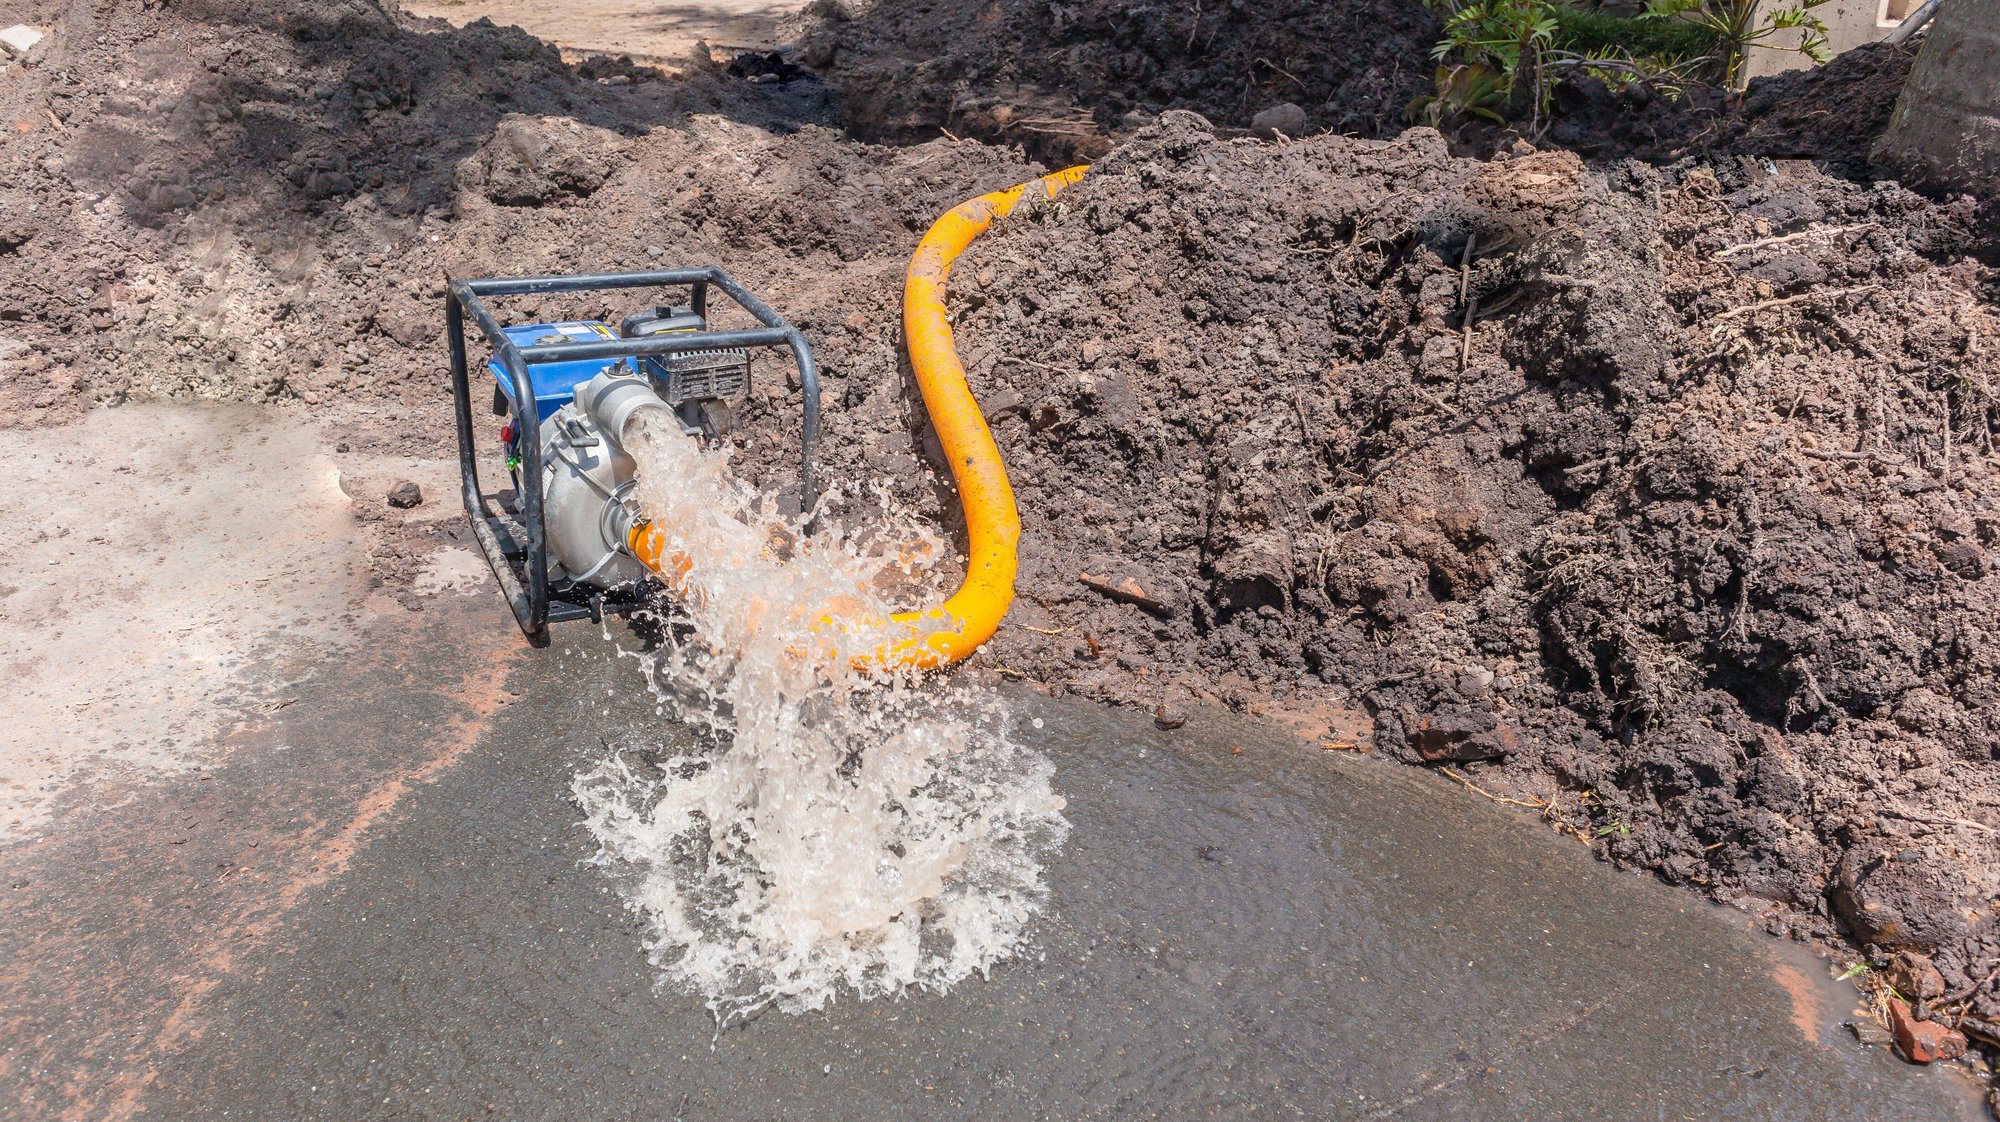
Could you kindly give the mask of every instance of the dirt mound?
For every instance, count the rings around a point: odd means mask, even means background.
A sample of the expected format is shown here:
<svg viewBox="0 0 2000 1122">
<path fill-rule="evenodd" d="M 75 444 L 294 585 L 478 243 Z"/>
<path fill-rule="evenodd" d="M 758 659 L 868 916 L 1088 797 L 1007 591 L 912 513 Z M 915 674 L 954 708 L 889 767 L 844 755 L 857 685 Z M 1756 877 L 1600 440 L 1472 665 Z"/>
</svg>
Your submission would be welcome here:
<svg viewBox="0 0 2000 1122">
<path fill-rule="evenodd" d="M 865 258 L 893 270 L 922 226 L 976 181 L 998 185 L 1030 174 L 1018 155 L 981 146 L 872 149 L 829 127 L 828 94 L 818 83 L 739 81 L 715 67 L 671 81 L 633 81 L 629 70 L 586 61 L 579 75 L 550 47 L 512 28 L 411 20 L 369 0 L 307 5 L 266 0 L 214 1 L 154 10 L 119 4 L 69 5 L 25 74 L 5 88 L 14 139 L 0 156 L 0 358 L 9 423 L 67 417 L 91 405 L 145 397 L 289 401 L 355 418 L 355 448 L 400 452 L 444 447 L 442 277 L 720 262 L 810 325 L 815 307 L 871 273 L 826 278 Z M 551 300 L 513 302 L 510 316 L 619 315 L 628 309 Z"/>
<path fill-rule="evenodd" d="M 615 102 L 577 80 L 552 48 L 512 29 L 480 24 L 451 35 L 422 35 L 368 0 L 306 6 L 244 0 L 156 12 L 115 4 L 69 5 L 6 107 L 15 126 L 0 207 L 18 227 L 1 259 L 9 335 L 26 336 L 39 386 L 9 379 L 7 390 L 42 408 L 135 395 L 318 400 L 351 391 L 370 397 L 414 371 L 402 349 L 429 339 L 437 254 L 419 284 L 388 271 L 388 257 L 438 240 L 424 228 L 453 214 L 460 166 L 508 114 L 565 113 L 608 127 L 623 124 Z"/>
<path fill-rule="evenodd" d="M 1419 0 L 1238 0 L 1210 5 L 1137 5 L 1115 0 L 991 0 L 968 19 L 968 8 L 921 0 L 821 0 L 809 6 L 798 36 L 800 61 L 824 74 L 843 92 L 845 112 L 862 135 L 896 139 L 935 137 L 941 131 L 1018 143 L 1052 160 L 1095 155 L 1111 146 L 1105 134 L 1168 109 L 1193 109 L 1226 126 L 1247 127 L 1253 115 L 1275 103 L 1297 103 L 1312 129 L 1369 135 L 1400 130 L 1403 108 L 1429 85 L 1438 21 Z"/>
<path fill-rule="evenodd" d="M 1175 114 L 1107 157 L 1063 200 L 974 248 L 953 277 L 960 348 L 1010 465 L 1024 513 L 1022 599 L 987 661 L 1057 688 L 1167 711 L 1199 698 L 1365 705 L 1382 752 L 1420 764 L 1474 766 L 1481 784 L 1519 794 L 1611 857 L 1771 916 L 1773 926 L 1931 954 L 1954 991 L 2000 962 L 1991 920 L 2000 862 L 1987 808 L 2000 798 L 2000 580 L 1992 431 L 1999 323 L 1979 293 L 1991 277 L 1964 258 L 1967 214 L 1906 192 L 1750 158 L 1668 172 L 1633 164 L 1595 172 L 1566 152 L 1483 163 L 1451 158 L 1437 134 L 1418 129 L 1389 144 L 1326 137 L 1289 145 L 1220 140 L 1193 114 Z M 850 412 L 829 425 L 829 454 L 853 473 L 911 454 L 905 435 L 875 436 Z M 909 498 L 951 507 L 912 482 Z"/>
<path fill-rule="evenodd" d="M 860 135 L 899 140 L 955 135 L 1020 144 L 1046 160 L 1094 158 L 1168 108 L 1195 111 L 1223 129 L 1248 128 L 1258 111 L 1289 102 L 1305 108 L 1304 130 L 1374 137 L 1402 132 L 1411 100 L 1430 90 L 1439 22 L 1419 0 L 1245 0 L 1172 9 L 1104 0 L 989 0 L 969 22 L 963 10 L 927 0 L 817 0 L 795 24 L 799 58 L 840 89 L 847 118 Z M 1825 160 L 1865 174 L 1871 143 L 1883 133 L 1916 53 L 1915 47 L 1868 44 L 1811 69 L 1757 79 L 1742 93 L 1697 86 L 1672 99 L 1637 86 L 1616 92 L 1595 78 L 1563 84 L 1541 147 L 1564 147 L 1592 159 L 1640 158 L 1653 162 L 1734 154 Z M 1507 146 L 1522 129 L 1473 123 L 1454 138 L 1456 148 L 1483 156 Z"/>
<path fill-rule="evenodd" d="M 1556 111 L 1546 142 L 1595 159 L 1634 157 L 1659 162 L 1694 156 L 1748 155 L 1829 161 L 1855 173 L 1866 173 L 1872 143 L 1884 133 L 1917 52 L 1915 45 L 1895 46 L 1877 43 L 1849 50 L 1822 66 L 1755 79 L 1742 94 L 1697 87 L 1678 101 L 1653 97 L 1636 88 L 1614 93 L 1600 81 L 1588 80 L 1559 87 Z"/>
</svg>

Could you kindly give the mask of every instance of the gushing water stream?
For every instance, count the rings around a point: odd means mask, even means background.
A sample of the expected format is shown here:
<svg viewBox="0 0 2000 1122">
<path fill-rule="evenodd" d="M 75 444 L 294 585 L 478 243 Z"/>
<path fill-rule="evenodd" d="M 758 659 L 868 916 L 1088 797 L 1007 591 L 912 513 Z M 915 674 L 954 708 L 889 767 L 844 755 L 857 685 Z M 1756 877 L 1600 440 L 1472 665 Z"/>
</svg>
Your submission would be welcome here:
<svg viewBox="0 0 2000 1122">
<path fill-rule="evenodd" d="M 962 680 L 860 674 L 851 661 L 888 639 L 885 587 L 915 576 L 910 558 L 942 553 L 938 540 L 902 518 L 868 542 L 827 529 L 808 535 L 727 471 L 727 453 L 703 450 L 668 423 L 635 420 L 626 444 L 638 463 L 639 506 L 692 564 L 657 649 L 638 657 L 663 711 L 703 735 L 666 731 L 661 744 L 623 745 L 571 784 L 605 864 L 621 872 L 629 906 L 646 920 L 648 952 L 665 980 L 700 992 L 721 1022 L 771 1004 L 791 1013 L 820 1008 L 846 988 L 866 999 L 919 987 L 942 990 L 1014 953 L 1046 897 L 1042 861 L 1068 831 L 1046 757 L 1009 739 L 998 699 Z"/>
</svg>

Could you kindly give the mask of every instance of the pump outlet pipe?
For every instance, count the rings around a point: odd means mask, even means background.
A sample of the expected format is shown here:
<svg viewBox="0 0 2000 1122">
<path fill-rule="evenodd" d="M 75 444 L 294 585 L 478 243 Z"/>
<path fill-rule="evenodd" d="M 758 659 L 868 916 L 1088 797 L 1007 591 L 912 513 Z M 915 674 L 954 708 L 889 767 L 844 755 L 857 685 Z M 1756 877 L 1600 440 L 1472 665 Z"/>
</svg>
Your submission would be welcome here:
<svg viewBox="0 0 2000 1122">
<path fill-rule="evenodd" d="M 1089 168 L 1079 165 L 1010 188 L 969 199 L 938 218 L 921 241 L 906 271 L 903 320 L 906 345 L 917 384 L 958 490 L 968 536 L 967 568 L 961 587 L 937 608 L 895 613 L 889 619 L 912 633 L 855 659 L 864 670 L 933 669 L 964 659 L 995 633 L 1013 598 L 1020 524 L 1013 492 L 997 447 L 957 355 L 945 305 L 945 286 L 954 260 L 993 223 L 1010 215 L 1023 201 L 1046 202 L 1083 177 Z M 675 588 L 681 587 L 692 562 L 669 548 L 663 533 L 646 520 L 632 523 L 625 543 L 630 552 Z M 830 616 L 822 626 L 838 628 L 842 621 Z"/>
</svg>

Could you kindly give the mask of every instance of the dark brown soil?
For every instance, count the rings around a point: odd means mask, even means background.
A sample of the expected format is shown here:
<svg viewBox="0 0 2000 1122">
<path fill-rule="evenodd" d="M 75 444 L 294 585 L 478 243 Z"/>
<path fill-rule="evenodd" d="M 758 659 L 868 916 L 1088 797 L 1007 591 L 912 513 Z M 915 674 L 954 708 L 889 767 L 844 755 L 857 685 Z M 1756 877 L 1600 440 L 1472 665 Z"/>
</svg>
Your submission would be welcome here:
<svg viewBox="0 0 2000 1122">
<path fill-rule="evenodd" d="M 1110 137 L 1171 108 L 1198 111 L 1221 126 L 1247 127 L 1253 115 L 1279 102 L 1301 105 L 1312 129 L 1371 135 L 1401 131 L 1404 107 L 1430 85 L 1438 21 L 1419 0 L 1217 0 L 1204 4 L 1134 4 L 1118 0 L 989 0 L 977 6 L 928 0 L 821 0 L 808 6 L 799 34 L 799 58 L 841 89 L 848 117 L 865 136 L 925 139 L 949 132 L 1020 144 L 1052 161 L 1093 156 L 1110 147 Z"/>
<path fill-rule="evenodd" d="M 2000 1038 L 2000 993 L 1977 987 L 2000 963 L 2000 763 L 2000 566 L 1991 387 L 2000 374 L 1992 275 L 1968 256 L 1972 206 L 1830 175 L 1802 157 L 1857 152 L 1843 126 L 1783 149 L 1759 139 L 1665 168 L 1526 149 L 1486 163 L 1456 156 L 1438 133 L 1278 143 L 1219 135 L 1184 104 L 1238 125 L 1267 100 L 1297 100 L 1323 129 L 1384 129 L 1424 69 L 1428 26 L 1414 3 L 1353 32 L 1353 49 L 1273 52 L 1258 11 L 1219 4 L 1198 23 L 1139 13 L 1084 36 L 1048 71 L 1028 45 L 998 75 L 1101 126 L 1170 111 L 1114 150 L 1059 204 L 1027 212 L 973 248 L 952 279 L 960 347 L 1018 485 L 1025 526 L 1021 601 L 981 664 L 1065 691 L 1170 711 L 1203 701 L 1284 711 L 1363 710 L 1379 755 L 1441 767 L 1529 804 L 1609 857 L 1769 916 L 1772 929 L 1903 953 L 1910 977 L 1939 971 L 1924 1012 L 1969 1008 L 1968 1030 Z M 818 81 L 751 83 L 702 66 L 669 80 L 586 79 L 524 34 L 408 21 L 368 1 L 207 0 L 155 8 L 103 0 L 49 10 L 53 39 L 0 89 L 0 417 L 38 425 L 133 396 L 285 401 L 340 426 L 356 449 L 431 453 L 450 447 L 439 277 L 716 262 L 805 327 L 826 369 L 825 461 L 838 480 L 886 483 L 948 525 L 956 510 L 898 355 L 903 262 L 928 221 L 958 200 L 1032 175 L 1022 150 L 940 139 L 905 148 L 856 143 Z M 936 37 L 967 25 L 940 6 L 909 26 L 905 77 L 879 85 L 878 134 L 905 105 L 913 135 L 1001 107 Z M 780 487 L 790 478 L 798 395 L 766 363 L 741 436 L 743 469 Z M 1113 8 L 1008 6 L 970 19 L 992 43 L 1041 21 L 1097 29 Z M 1333 33 L 1362 9 L 1300 6 L 1282 34 Z M 506 306 L 515 321 L 627 310 L 549 298 Z M 1740 126 L 1795 137 L 1783 97 Z"/>
<path fill-rule="evenodd" d="M 41 421 L 132 397 L 291 401 L 354 420 L 356 449 L 404 451 L 440 447 L 451 420 L 441 406 L 442 276 L 624 269 L 719 261 L 809 327 L 845 287 L 899 269 L 917 233 L 973 185 L 1015 182 L 1032 170 L 1016 153 L 982 146 L 866 147 L 830 127 L 825 87 L 810 81 L 757 84 L 730 78 L 719 66 L 673 81 L 610 85 L 580 78 L 551 48 L 512 28 L 407 20 L 368 0 L 301 5 L 280 0 L 213 0 L 154 12 L 108 2 L 66 6 L 30 71 L 0 89 L 13 138 L 0 155 L 0 331 L 15 347 L 0 392 L 0 424 Z M 505 309 L 510 316 L 608 313 L 614 309 L 525 300 Z M 884 354 L 892 344 L 894 304 L 871 305 Z"/>
<path fill-rule="evenodd" d="M 1818 160 L 1858 175 L 1867 174 L 1871 145 L 1884 133 L 1916 54 L 1915 45 L 1868 44 L 1842 54 L 1823 66 L 1756 79 L 1740 94 L 1697 87 L 1678 100 L 1652 97 L 1637 88 L 1615 94 L 1595 79 L 1559 88 L 1556 114 L 1544 142 L 1596 159 L 1633 156 L 1658 163 L 1691 156 L 1708 157 L 1740 155 Z"/>
</svg>

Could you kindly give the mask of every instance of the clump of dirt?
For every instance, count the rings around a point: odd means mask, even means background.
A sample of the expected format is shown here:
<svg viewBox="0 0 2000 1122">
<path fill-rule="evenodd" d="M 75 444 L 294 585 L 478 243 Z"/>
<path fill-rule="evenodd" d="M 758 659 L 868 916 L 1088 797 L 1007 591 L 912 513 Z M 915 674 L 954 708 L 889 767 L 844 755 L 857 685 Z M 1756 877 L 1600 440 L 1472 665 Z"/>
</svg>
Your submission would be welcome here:
<svg viewBox="0 0 2000 1122">
<path fill-rule="evenodd" d="M 1989 273 L 1965 257 L 1969 204 L 1938 205 L 1890 184 L 1858 185 L 1802 164 L 1743 159 L 1659 171 L 1635 162 L 1593 171 L 1568 152 L 1534 153 L 1485 163 L 1452 157 L 1429 129 L 1386 143 L 1323 137 L 1285 145 L 1219 138 L 1194 114 L 1175 114 L 1104 158 L 1072 192 L 973 247 L 952 278 L 960 350 L 1010 466 L 1023 513 L 1021 601 L 984 660 L 1054 688 L 1168 712 L 1198 700 L 1298 708 L 1329 700 L 1367 709 L 1383 755 L 1472 771 L 1481 786 L 1519 796 L 1608 856 L 1769 916 L 1772 928 L 1928 955 L 1956 993 L 2000 964 L 2000 856 L 1990 809 L 2000 802 L 2000 588 L 1993 387 L 2000 373 Z M 923 434 L 880 434 L 852 411 L 829 424 L 828 454 L 849 473 L 890 473 L 947 519 L 954 504 L 906 468 Z M 1971 1025 L 2000 1016 L 2000 996 L 1979 993 Z"/>
<path fill-rule="evenodd" d="M 1136 5 L 1115 0 L 993 0 L 975 9 L 923 0 L 816 0 L 798 28 L 799 61 L 827 76 L 843 92 L 845 113 L 861 135 L 895 139 L 935 137 L 941 131 L 1019 143 L 1050 160 L 1091 156 L 1110 148 L 1108 133 L 1174 108 L 1194 110 L 1225 126 L 1246 127 L 1260 110 L 1288 101 L 1304 108 L 1310 128 L 1367 135 L 1398 131 L 1406 104 L 1429 86 L 1438 21 L 1421 3 L 1393 0 L 1237 0 L 1209 5 Z"/>
</svg>

